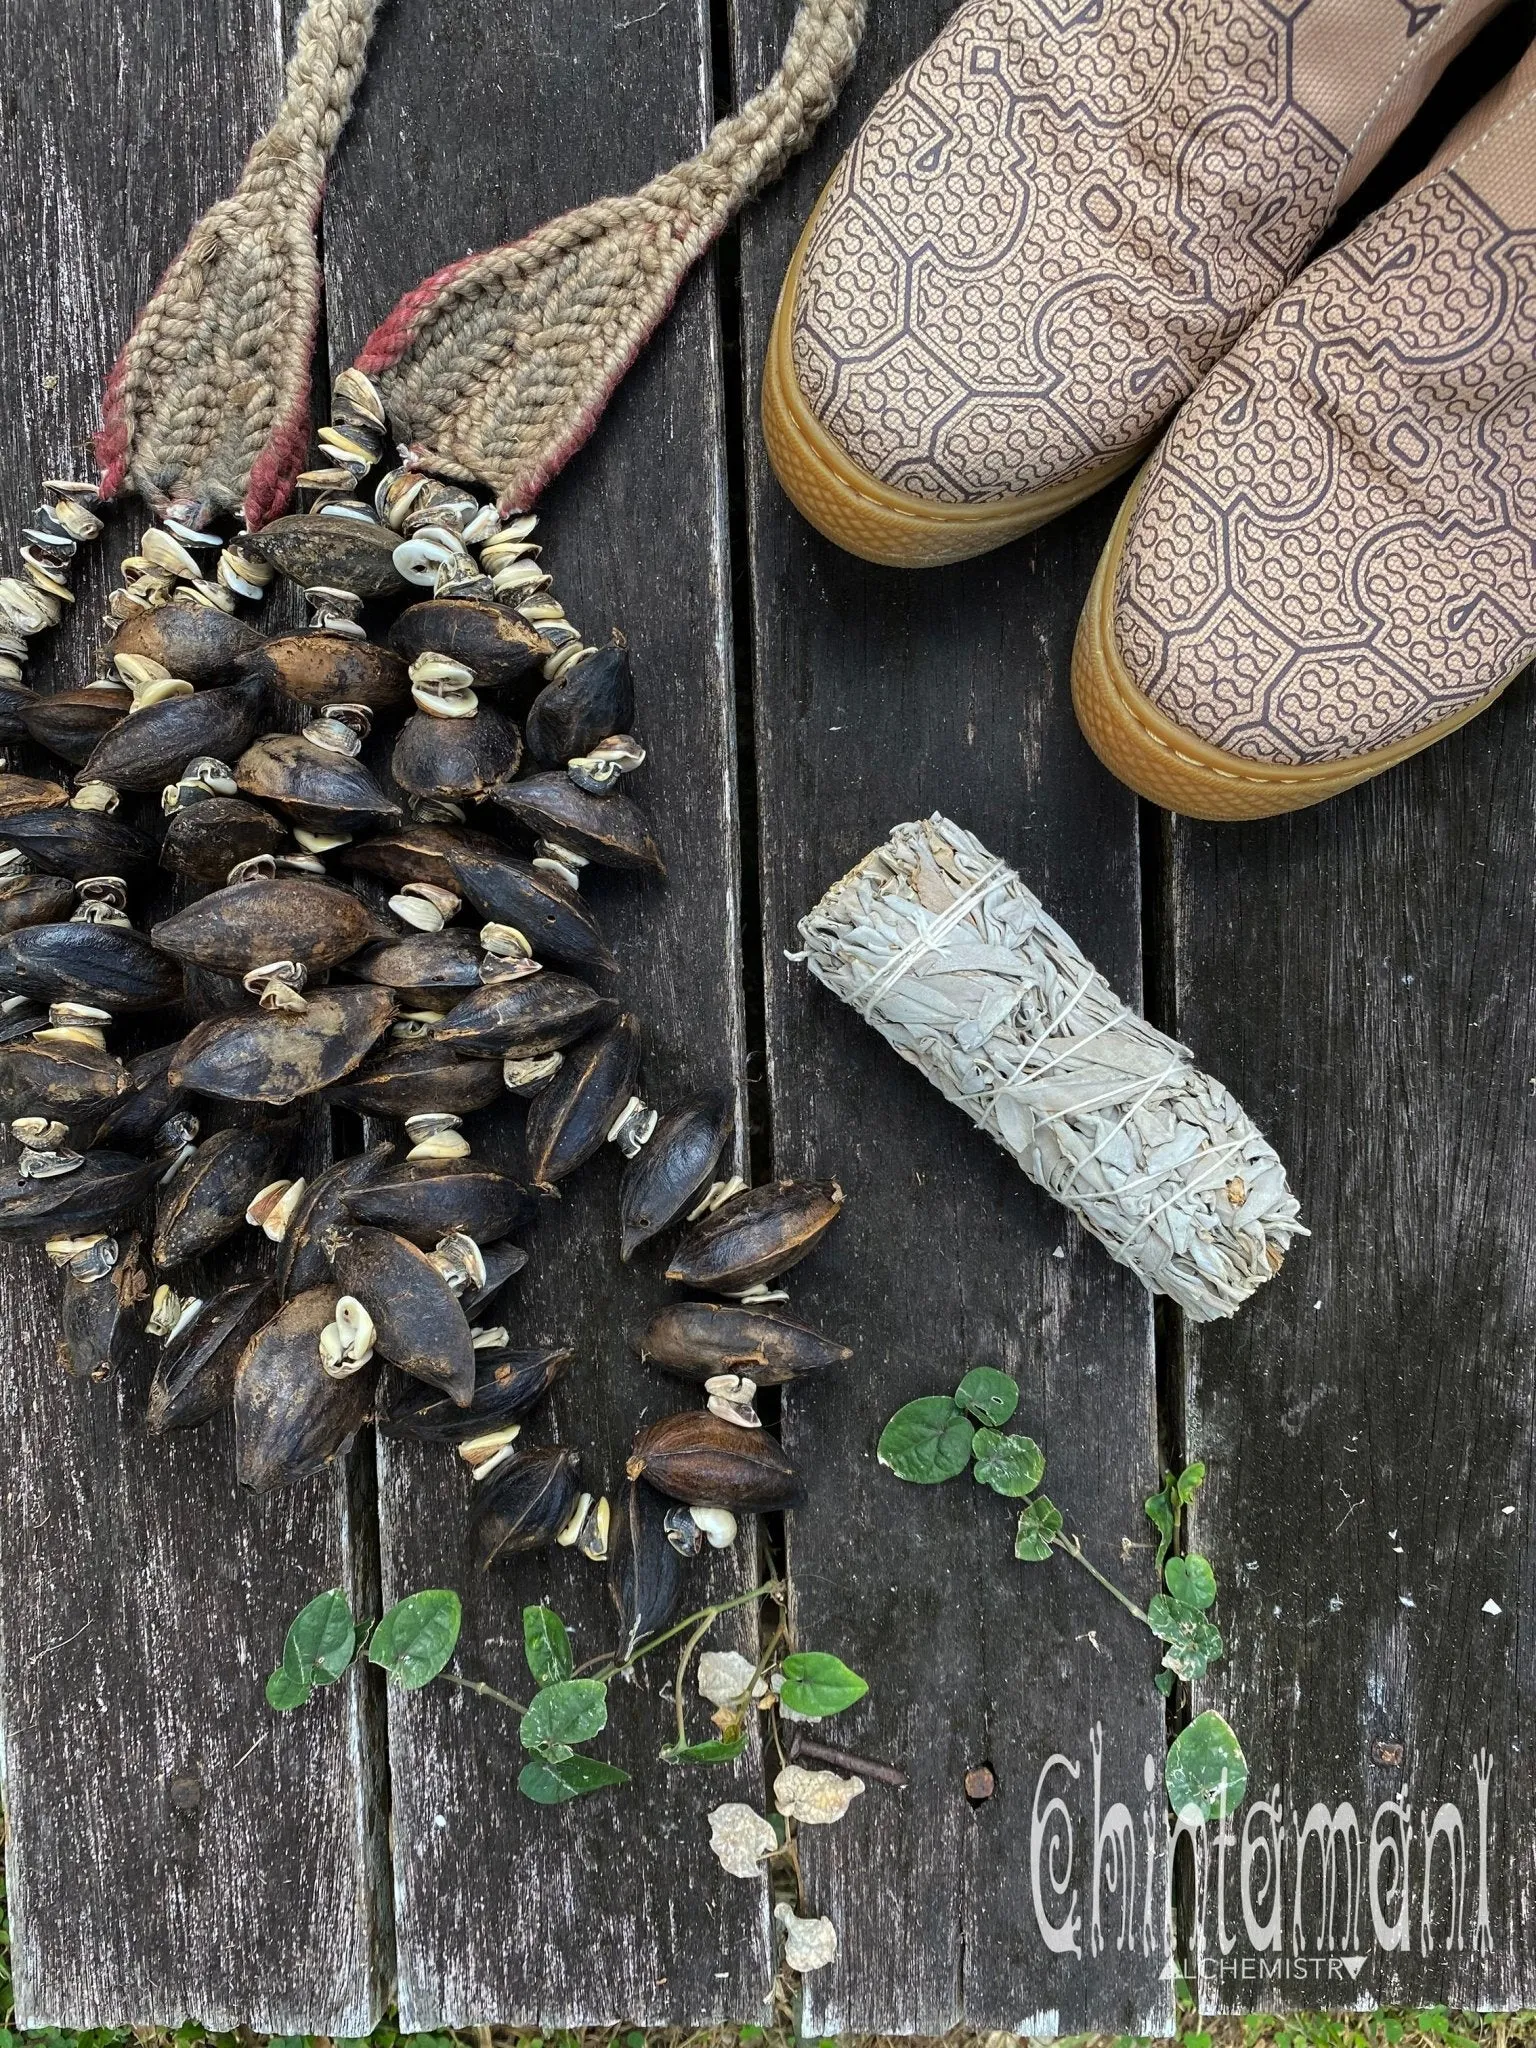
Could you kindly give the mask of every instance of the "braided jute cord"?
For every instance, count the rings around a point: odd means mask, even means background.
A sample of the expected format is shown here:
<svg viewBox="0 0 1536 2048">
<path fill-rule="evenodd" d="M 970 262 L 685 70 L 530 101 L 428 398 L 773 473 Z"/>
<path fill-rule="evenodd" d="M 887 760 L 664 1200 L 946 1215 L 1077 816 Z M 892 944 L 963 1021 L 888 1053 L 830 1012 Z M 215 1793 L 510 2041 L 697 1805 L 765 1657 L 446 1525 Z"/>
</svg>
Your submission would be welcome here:
<svg viewBox="0 0 1536 2048">
<path fill-rule="evenodd" d="M 241 511 L 253 528 L 281 509 L 303 464 L 310 431 L 310 370 L 322 288 L 314 236 L 327 166 L 362 75 L 368 39 L 382 0 L 310 0 L 287 71 L 284 101 L 274 125 L 252 148 L 236 190 L 205 213 L 140 316 L 107 384 L 97 451 L 108 496 L 128 480 L 157 511 L 174 501 L 201 504 L 209 515 Z"/>
<path fill-rule="evenodd" d="M 853 63 L 864 24 L 865 0 L 801 0 L 780 67 L 764 91 L 715 127 L 703 151 L 628 197 L 601 200 L 559 217 L 521 241 L 453 263 L 408 294 L 368 341 L 357 365 L 381 384 L 395 429 L 425 467 L 494 487 L 504 504 L 526 505 L 588 436 L 625 371 L 669 308 L 688 269 L 747 199 L 773 179 L 830 110 Z M 158 511 L 175 502 L 208 517 L 239 512 L 254 529 L 284 509 L 308 448 L 310 369 L 322 286 L 314 239 L 326 168 L 363 72 L 368 39 L 383 0 L 308 0 L 277 121 L 252 149 L 236 191 L 206 212 L 143 310 L 109 380 L 97 450 L 107 496 L 130 484 Z"/>
</svg>

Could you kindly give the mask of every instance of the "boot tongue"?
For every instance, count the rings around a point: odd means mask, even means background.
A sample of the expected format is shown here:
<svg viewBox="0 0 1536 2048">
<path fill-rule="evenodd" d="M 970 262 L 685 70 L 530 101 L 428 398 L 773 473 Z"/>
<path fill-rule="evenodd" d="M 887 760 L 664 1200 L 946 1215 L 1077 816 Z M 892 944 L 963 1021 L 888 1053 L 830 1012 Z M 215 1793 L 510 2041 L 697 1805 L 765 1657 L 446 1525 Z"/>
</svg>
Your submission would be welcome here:
<svg viewBox="0 0 1536 2048">
<path fill-rule="evenodd" d="M 522 240 L 468 258 L 438 273 L 406 296 L 369 339 L 355 366 L 379 385 L 398 434 L 421 467 L 495 489 L 503 509 L 526 508 L 592 432 L 617 384 L 669 309 L 688 270 L 747 199 L 773 179 L 829 112 L 854 61 L 864 22 L 866 0 L 801 0 L 779 70 L 761 93 L 715 127 L 703 151 L 626 198 L 603 199 L 558 217 Z"/>
</svg>

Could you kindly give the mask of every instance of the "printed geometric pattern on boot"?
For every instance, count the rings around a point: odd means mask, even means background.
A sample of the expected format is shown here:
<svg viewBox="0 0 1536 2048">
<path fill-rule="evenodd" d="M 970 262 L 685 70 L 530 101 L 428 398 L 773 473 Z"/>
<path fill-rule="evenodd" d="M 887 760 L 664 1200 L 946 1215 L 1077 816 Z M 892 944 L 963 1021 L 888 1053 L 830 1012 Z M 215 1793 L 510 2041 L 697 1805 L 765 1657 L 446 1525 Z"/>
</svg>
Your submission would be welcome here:
<svg viewBox="0 0 1536 2048">
<path fill-rule="evenodd" d="M 1338 207 L 1397 137 L 1449 60 L 1502 0 L 1059 0 L 970 0 L 873 112 L 822 194 L 785 281 L 764 375 L 763 425 L 776 471 L 801 511 L 833 539 L 870 558 L 919 565 L 980 553 L 1068 507 L 1137 459 L 1184 397 L 1294 275 Z"/>
<path fill-rule="evenodd" d="M 1300 806 L 1362 781 L 1448 733 L 1491 703 L 1536 653 L 1536 49 L 1462 125 L 1426 172 L 1301 275 L 1214 370 L 1178 416 L 1133 492 L 1107 548 L 1079 635 L 1073 686 L 1083 728 L 1111 770 L 1156 802 L 1206 817 L 1256 816 Z"/>
</svg>

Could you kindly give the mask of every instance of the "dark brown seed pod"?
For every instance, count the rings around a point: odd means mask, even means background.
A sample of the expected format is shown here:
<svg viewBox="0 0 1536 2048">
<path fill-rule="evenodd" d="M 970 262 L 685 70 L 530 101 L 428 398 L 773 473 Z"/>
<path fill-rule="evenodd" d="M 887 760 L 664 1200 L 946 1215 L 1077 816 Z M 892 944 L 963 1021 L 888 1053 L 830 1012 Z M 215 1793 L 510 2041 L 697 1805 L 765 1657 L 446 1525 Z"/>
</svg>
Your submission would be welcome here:
<svg viewBox="0 0 1536 2048">
<path fill-rule="evenodd" d="M 130 1220 L 148 1198 L 161 1169 L 160 1161 L 145 1161 L 113 1150 L 87 1151 L 80 1165 L 70 1172 L 49 1178 L 21 1178 L 0 1183 L 0 1232 L 29 1241 L 42 1241 L 54 1236 L 115 1229 Z"/>
<path fill-rule="evenodd" d="M 379 1143 L 364 1152 L 340 1158 L 309 1182 L 280 1240 L 276 1271 L 277 1289 L 282 1300 L 322 1284 L 330 1275 L 330 1263 L 324 1240 L 328 1232 L 344 1222 L 343 1198 L 348 1189 L 362 1185 L 392 1159 L 393 1146 Z"/>
<path fill-rule="evenodd" d="M 565 1048 L 620 1015 L 620 1005 L 575 977 L 549 971 L 476 989 L 456 1004 L 434 1031 L 434 1043 L 476 1056 L 478 1063 L 513 1050 L 525 1058 Z"/>
<path fill-rule="evenodd" d="M 29 737 L 58 757 L 78 767 L 86 761 L 103 735 L 130 711 L 133 695 L 124 685 L 106 684 L 36 695 L 20 712 Z"/>
<path fill-rule="evenodd" d="M 377 937 L 380 922 L 349 889 L 305 877 L 281 875 L 272 879 L 254 879 L 215 890 L 151 929 L 154 946 L 177 959 L 225 975 L 240 976 L 263 964 L 292 959 L 313 975 L 346 960 Z"/>
<path fill-rule="evenodd" d="M 472 1321 L 483 1312 L 501 1291 L 528 1263 L 528 1254 L 510 1238 L 505 1238 L 481 1250 L 487 1277 L 483 1286 L 467 1290 L 459 1299 L 467 1317 Z"/>
<path fill-rule="evenodd" d="M 156 1266 L 165 1269 L 209 1251 L 243 1228 L 246 1208 L 257 1192 L 271 1182 L 296 1137 L 296 1125 L 291 1121 L 222 1130 L 202 1140 L 159 1188 L 152 1253 Z"/>
<path fill-rule="evenodd" d="M 244 798 L 214 796 L 179 808 L 169 819 L 160 845 L 159 860 L 161 868 L 209 886 L 221 885 L 233 866 L 266 854 L 275 854 L 289 846 L 288 826 L 259 805 Z"/>
<path fill-rule="evenodd" d="M 64 806 L 14 817 L 0 823 L 0 846 L 23 852 L 36 867 L 75 880 L 109 874 L 129 876 L 153 865 L 157 854 L 153 841 L 112 815 Z"/>
<path fill-rule="evenodd" d="M 810 1183 L 782 1180 L 752 1188 L 732 1198 L 691 1227 L 676 1249 L 665 1277 L 677 1284 L 717 1293 L 743 1293 L 786 1272 L 814 1249 L 841 1212 L 844 1196 L 837 1183 Z"/>
<path fill-rule="evenodd" d="M 537 1213 L 535 1202 L 524 1187 L 503 1172 L 466 1161 L 458 1164 L 407 1160 L 384 1167 L 359 1186 L 344 1193 L 341 1204 L 344 1214 L 358 1222 L 394 1232 L 427 1249 L 445 1236 L 462 1232 L 482 1247 L 529 1225 Z"/>
<path fill-rule="evenodd" d="M 171 1084 L 201 1095 L 283 1106 L 331 1085 L 358 1066 L 392 1020 L 395 1005 L 388 991 L 361 986 L 320 989 L 308 995 L 303 1012 L 251 1010 L 227 1014 L 197 1025 L 180 1044 L 170 1071 Z"/>
<path fill-rule="evenodd" d="M 532 1099 L 525 1128 L 525 1148 L 531 1176 L 536 1186 L 548 1189 L 591 1158 L 601 1148 L 633 1092 L 639 1069 L 640 1040 L 638 1019 L 626 1012 L 605 1030 L 581 1042 L 567 1056 L 551 1081 Z"/>
<path fill-rule="evenodd" d="M 466 1538 L 465 1554 L 484 1570 L 500 1560 L 551 1545 L 570 1518 L 578 1500 L 580 1464 L 578 1452 L 566 1447 L 534 1448 L 513 1457 L 482 1482 Z"/>
<path fill-rule="evenodd" d="M 408 663 L 429 652 L 456 660 L 472 671 L 477 687 L 512 686 L 535 675 L 554 648 L 512 611 L 485 599 L 428 599 L 403 611 L 389 633 L 390 646 Z"/>
<path fill-rule="evenodd" d="M 358 704 L 378 712 L 398 709 L 411 701 L 407 665 L 389 649 L 346 636 L 322 631 L 294 633 L 273 638 L 239 662 L 243 672 L 256 677 L 292 701 L 303 705 Z"/>
<path fill-rule="evenodd" d="M 115 1055 L 97 1046 L 74 1040 L 41 1040 L 31 1035 L 0 1044 L 0 1121 L 42 1112 L 68 1125 L 77 1143 L 106 1129 L 101 1120 L 132 1088 L 129 1071 Z M 119 1147 L 134 1141 L 127 1139 L 105 1141 Z"/>
<path fill-rule="evenodd" d="M 12 773 L 0 773 L 0 820 L 58 806 L 67 803 L 69 792 L 62 784 L 48 779 Z"/>
<path fill-rule="evenodd" d="M 684 1584 L 684 1561 L 666 1535 L 667 1501 L 641 1479 L 626 1484 L 613 1516 L 609 1539 L 608 1585 L 620 1618 L 619 1653 L 627 1659 L 644 1640 L 664 1630 L 676 1617 Z"/>
<path fill-rule="evenodd" d="M 725 1507 L 737 1511 L 777 1512 L 795 1505 L 802 1495 L 794 1469 L 777 1442 L 760 1429 L 746 1429 L 702 1409 L 680 1412 L 649 1425 L 637 1434 L 625 1471 L 630 1479 L 645 1478 L 659 1491 L 688 1505 Z"/>
<path fill-rule="evenodd" d="M 546 871 L 506 854 L 489 855 L 458 847 L 449 853 L 455 886 L 485 918 L 520 929 L 540 959 L 557 961 L 585 971 L 612 973 L 618 966 L 593 916 L 573 890 Z"/>
<path fill-rule="evenodd" d="M 479 986 L 479 969 L 483 954 L 474 934 L 466 929 L 451 927 L 435 932 L 416 932 L 375 943 L 349 961 L 346 971 L 355 978 L 395 990 L 408 1010 L 440 1003 L 439 998 L 451 1000 L 454 992 Z"/>
<path fill-rule="evenodd" d="M 530 833 L 565 846 L 596 865 L 625 870 L 643 870 L 665 875 L 665 865 L 644 813 L 632 800 L 617 791 L 597 797 L 577 787 L 564 772 L 542 773 L 500 785 L 490 792 L 490 800 L 509 813 Z"/>
<path fill-rule="evenodd" d="M 72 1378 L 102 1381 L 112 1376 L 128 1356 L 141 1330 L 150 1288 L 137 1237 L 123 1239 L 110 1273 L 85 1281 L 66 1269 L 60 1304 L 60 1360 Z"/>
<path fill-rule="evenodd" d="M 376 1374 L 368 1367 L 338 1379 L 326 1374 L 321 1363 L 320 1335 L 333 1318 L 340 1290 L 327 1284 L 293 1296 L 249 1341 L 236 1367 L 233 1396 L 237 1476 L 242 1485 L 260 1494 L 322 1470 L 342 1452 L 371 1412 Z"/>
<path fill-rule="evenodd" d="M 398 1383 L 379 1419 L 380 1433 L 395 1438 L 456 1446 L 526 1418 L 542 1401 L 574 1357 L 569 1346 L 543 1346 L 477 1358 L 474 1396 L 467 1407 L 457 1406 L 440 1393 L 413 1382 Z"/>
<path fill-rule="evenodd" d="M 590 752 L 602 739 L 634 729 L 635 701 L 627 648 L 612 644 L 584 658 L 539 692 L 528 712 L 525 729 L 529 747 L 540 761 L 559 767 L 575 757 Z"/>
<path fill-rule="evenodd" d="M 395 1045 L 357 1069 L 352 1078 L 331 1091 L 331 1101 L 342 1109 L 355 1109 L 365 1116 L 471 1116 L 502 1098 L 501 1069 L 486 1060 L 464 1060 L 435 1044 Z"/>
<path fill-rule="evenodd" d="M 633 1341 L 641 1358 L 679 1377 L 697 1382 L 725 1373 L 747 1374 L 760 1387 L 778 1386 L 815 1375 L 851 1359 L 852 1351 L 818 1332 L 770 1312 L 737 1305 L 698 1301 L 677 1301 L 662 1307 Z"/>
<path fill-rule="evenodd" d="M 627 1263 L 635 1250 L 680 1218 L 709 1179 L 734 1126 L 732 1106 L 723 1095 L 713 1094 L 700 1097 L 660 1119 L 646 1145 L 625 1168 L 620 1186 L 621 1260 Z"/>
<path fill-rule="evenodd" d="M 410 795 L 436 797 L 450 801 L 479 801 L 497 783 L 516 774 L 522 758 L 522 739 L 514 723 L 483 703 L 472 718 L 439 718 L 420 710 L 404 723 L 391 756 L 391 773 L 396 784 Z"/>
<path fill-rule="evenodd" d="M 145 1422 L 148 1432 L 156 1437 L 170 1429 L 196 1426 L 228 1405 L 232 1401 L 237 1364 L 253 1336 L 268 1323 L 278 1307 L 278 1297 L 271 1283 L 264 1280 L 234 1285 L 209 1299 L 191 1323 L 165 1342 L 157 1360 L 147 1402 Z"/>
<path fill-rule="evenodd" d="M 314 514 L 292 514 L 278 519 L 243 539 L 242 545 L 303 588 L 322 587 L 347 591 L 367 600 L 389 596 L 405 586 L 392 558 L 399 537 L 388 529 L 349 518 L 335 518 Z"/>
<path fill-rule="evenodd" d="M 132 1059 L 121 1072 L 123 1084 L 116 1090 L 91 1139 L 94 1145 L 124 1150 L 147 1150 L 159 1126 L 181 1105 L 185 1092 L 170 1086 L 169 1069 L 177 1048 L 174 1044 L 153 1049 Z M 71 1049 L 89 1054 L 93 1049 L 81 1045 Z M 95 1058 L 110 1059 L 111 1055 L 93 1054 Z"/>
<path fill-rule="evenodd" d="M 119 789 L 156 793 L 176 778 L 195 757 L 208 756 L 224 762 L 234 761 L 259 733 L 266 694 L 263 683 L 250 679 L 224 687 L 166 699 L 123 718 L 98 740 L 83 767 L 84 778 L 104 781 Z"/>
<path fill-rule="evenodd" d="M 198 604 L 188 606 L 167 605 L 123 622 L 113 636 L 109 652 L 156 661 L 172 676 L 200 685 L 216 683 L 262 647 L 265 637 L 241 618 Z"/>
<path fill-rule="evenodd" d="M 0 743 L 11 742 L 27 737 L 24 714 L 36 694 L 29 687 L 0 679 Z"/>
<path fill-rule="evenodd" d="M 357 759 L 318 747 L 299 734 L 279 733 L 261 738 L 233 763 L 237 786 L 246 794 L 273 805 L 303 828 L 324 833 L 346 833 L 400 816 L 400 809 Z"/>
<path fill-rule="evenodd" d="M 460 856 L 496 860 L 505 854 L 498 840 L 462 827 L 449 827 L 408 820 L 340 850 L 337 857 L 348 867 L 398 883 L 427 883 L 461 894 L 454 863 Z"/>
<path fill-rule="evenodd" d="M 343 1291 L 359 1300 L 375 1323 L 377 1353 L 404 1372 L 444 1390 L 456 1405 L 467 1406 L 474 1395 L 476 1362 L 472 1333 L 461 1307 L 443 1275 L 426 1254 L 404 1238 L 382 1229 L 338 1226 L 324 1237 L 334 1276 Z"/>
<path fill-rule="evenodd" d="M 159 1008 L 177 1000 L 183 991 L 180 970 L 141 934 L 130 927 L 103 923 L 65 921 L 25 928 L 0 938 L 0 989 L 44 1003 L 70 1001 L 96 1005 L 118 1014 Z"/>
<path fill-rule="evenodd" d="M 0 935 L 67 918 L 74 907 L 74 892 L 68 881 L 58 876 L 30 873 L 0 877 Z"/>
</svg>

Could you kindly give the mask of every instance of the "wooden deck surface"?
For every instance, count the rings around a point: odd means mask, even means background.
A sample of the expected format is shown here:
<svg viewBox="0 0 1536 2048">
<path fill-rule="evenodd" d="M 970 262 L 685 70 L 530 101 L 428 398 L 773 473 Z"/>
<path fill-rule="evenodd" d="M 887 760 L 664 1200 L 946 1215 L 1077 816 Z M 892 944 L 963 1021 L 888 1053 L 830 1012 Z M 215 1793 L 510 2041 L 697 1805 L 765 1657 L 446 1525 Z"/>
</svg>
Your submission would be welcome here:
<svg viewBox="0 0 1536 2048">
<path fill-rule="evenodd" d="M 794 1275 L 794 1308 L 857 1347 L 853 1366 L 783 1403 L 783 1434 L 811 1489 L 787 1536 L 798 1638 L 841 1654 L 872 1682 L 838 1738 L 907 1772 L 801 1843 L 807 1897 L 839 1926 L 840 1959 L 806 1984 L 805 2032 L 1170 2030 L 1170 1918 L 1208 2011 L 1423 2002 L 1536 2004 L 1536 1487 L 1536 1217 L 1529 1194 L 1536 1102 L 1536 716 L 1527 690 L 1383 783 L 1275 826 L 1204 828 L 1142 810 L 1089 756 L 1067 698 L 1071 639 L 1114 496 L 983 562 L 918 577 L 868 568 L 823 543 L 789 510 L 765 464 L 754 411 L 758 372 L 783 266 L 817 190 L 877 95 L 943 20 L 944 0 L 885 0 L 842 105 L 813 148 L 693 279 L 594 438 L 542 506 L 561 597 L 583 625 L 629 635 L 669 882 L 596 888 L 644 1029 L 653 1100 L 713 1084 L 738 1101 L 742 1168 L 839 1178 L 849 1205 L 828 1249 Z M 426 1583 L 461 1584 L 462 1484 L 440 1461 L 364 1439 L 347 1473 L 258 1504 L 236 1492 L 225 1426 L 157 1443 L 142 1434 L 143 1361 L 107 1388 L 73 1386 L 54 1369 L 50 1279 L 40 1255 L 0 1258 L 0 1719 L 17 2013 L 23 2024 L 239 2023 L 286 2034 L 361 2035 L 397 1990 L 403 2026 L 761 2021 L 776 1965 L 764 1890 L 718 1871 L 702 1817 L 722 1797 L 764 1802 L 764 1759 L 692 1774 L 659 1765 L 660 1678 L 624 1691 L 608 1750 L 636 1779 L 621 1795 L 546 1812 L 516 1797 L 517 1730 L 484 1702 L 441 1688 L 390 1698 L 364 1673 L 282 1722 L 261 1697 L 288 1618 L 314 1591 L 343 1583 L 363 1608 Z M 1183 1037 L 1274 1137 L 1314 1234 L 1235 1323 L 1187 1333 L 786 957 L 798 916 L 896 821 L 938 808 L 1011 860 L 1124 995 Z M 673 162 L 775 64 L 792 0 L 391 0 L 324 205 L 328 365 L 337 371 L 402 290 L 442 263 Z M 276 104 L 286 23 L 269 0 L 93 0 L 88 34 L 30 0 L 0 0 L 11 64 L 0 92 L 0 179 L 10 231 L 0 287 L 0 520 L 13 532 L 43 473 L 80 471 L 100 380 L 136 306 Z M 1143 1634 L 1076 1572 L 1015 1566 L 1004 1502 L 901 1488 L 873 1462 L 883 1418 L 981 1362 L 1015 1373 L 1056 1501 L 1136 1594 L 1153 1591 L 1142 1500 L 1171 1456 L 1210 1464 L 1195 1536 L 1217 1563 L 1229 1653 L 1198 1692 L 1238 1728 L 1252 1767 L 1248 1803 L 1199 1884 L 1151 1823 L 1168 1728 Z M 520 1331 L 577 1345 L 552 1428 L 613 1479 L 637 1418 L 670 1403 L 625 1342 L 660 1283 L 617 1264 L 613 1166 L 595 1166 L 540 1226 L 514 1299 Z M 459 1670 L 504 1686 L 520 1671 L 518 1608 L 547 1593 L 591 1650 L 608 1642 L 606 1595 L 561 1558 L 469 1586 Z M 1467 58 L 1394 160 L 1400 173 L 1536 27 L 1525 0 Z M 42 683 L 76 680 L 129 519 L 116 524 Z M 1118 1802 L 1137 1848 L 1130 1884 L 1110 1884 Z M 715 1566 L 720 1589 L 748 1584 L 745 1548 Z M 998 1790 L 973 1806 L 962 1780 L 985 1761 Z"/>
</svg>

